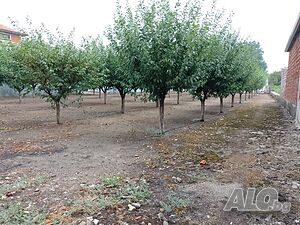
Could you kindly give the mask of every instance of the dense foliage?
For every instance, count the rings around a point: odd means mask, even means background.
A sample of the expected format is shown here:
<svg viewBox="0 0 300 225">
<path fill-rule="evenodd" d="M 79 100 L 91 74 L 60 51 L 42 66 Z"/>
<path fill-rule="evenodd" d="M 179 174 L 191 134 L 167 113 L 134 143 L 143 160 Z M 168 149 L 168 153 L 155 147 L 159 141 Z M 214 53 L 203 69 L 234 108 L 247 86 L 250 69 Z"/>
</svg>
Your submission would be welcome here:
<svg viewBox="0 0 300 225">
<path fill-rule="evenodd" d="M 188 91 L 196 98 L 201 101 L 202 120 L 204 121 L 205 101 L 209 96 L 220 98 L 220 112 L 223 112 L 223 99 L 230 95 L 232 96 L 232 107 L 235 94 L 240 94 L 240 102 L 243 93 L 250 93 L 265 86 L 266 77 L 266 64 L 263 59 L 263 53 L 259 43 L 242 39 L 239 34 L 231 29 L 231 17 L 226 18 L 223 12 L 218 10 L 213 2 L 209 11 L 205 12 L 202 7 L 203 2 L 197 0 L 191 1 L 186 5 L 181 5 L 179 1 L 174 5 L 168 0 L 156 0 L 147 2 L 140 0 L 135 12 L 128 4 L 124 9 L 118 1 L 114 22 L 105 33 L 108 43 L 104 45 L 100 38 L 92 39 L 87 37 L 79 47 L 75 45 L 71 34 L 67 39 L 60 34 L 53 35 L 42 26 L 38 29 L 26 31 L 28 35 L 20 44 L 16 45 L 1 43 L 0 50 L 0 83 L 6 83 L 21 94 L 24 90 L 32 91 L 37 87 L 42 96 L 46 98 L 55 105 L 57 112 L 57 122 L 60 123 L 60 105 L 62 100 L 74 93 L 80 93 L 84 90 L 100 88 L 105 94 L 106 104 L 106 92 L 111 88 L 118 90 L 121 98 L 121 112 L 125 113 L 125 95 L 133 91 L 143 90 L 151 100 L 159 102 L 160 124 L 161 133 L 164 133 L 164 104 L 167 93 L 171 90 L 178 92 Z"/>
<path fill-rule="evenodd" d="M 280 85 L 281 83 L 281 72 L 279 71 L 274 71 L 273 73 L 269 74 L 269 78 L 268 81 L 269 79 L 269 84 L 272 85 Z"/>
</svg>

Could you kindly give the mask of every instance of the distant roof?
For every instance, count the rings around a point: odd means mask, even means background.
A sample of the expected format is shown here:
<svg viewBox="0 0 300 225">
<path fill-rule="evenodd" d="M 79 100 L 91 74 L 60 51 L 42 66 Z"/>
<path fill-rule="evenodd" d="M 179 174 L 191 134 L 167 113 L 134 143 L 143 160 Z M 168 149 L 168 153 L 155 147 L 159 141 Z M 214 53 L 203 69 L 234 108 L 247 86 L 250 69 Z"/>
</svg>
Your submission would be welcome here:
<svg viewBox="0 0 300 225">
<path fill-rule="evenodd" d="M 0 25 L 0 32 L 3 32 L 16 35 L 21 36 L 26 36 L 26 34 L 22 33 L 19 32 L 14 30 L 14 29 L 7 27 L 1 24 Z"/>
<path fill-rule="evenodd" d="M 298 18 L 292 33 L 290 37 L 287 45 L 285 51 L 288 52 L 290 51 L 293 46 L 294 43 L 298 36 L 300 32 L 300 14 L 299 12 Z"/>
</svg>

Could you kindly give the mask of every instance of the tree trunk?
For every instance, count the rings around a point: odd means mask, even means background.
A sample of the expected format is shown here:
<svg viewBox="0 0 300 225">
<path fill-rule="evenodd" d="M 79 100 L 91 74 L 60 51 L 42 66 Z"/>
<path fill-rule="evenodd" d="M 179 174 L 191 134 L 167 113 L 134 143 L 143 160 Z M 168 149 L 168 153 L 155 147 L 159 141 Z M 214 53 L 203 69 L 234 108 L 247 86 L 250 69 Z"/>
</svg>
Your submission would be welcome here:
<svg viewBox="0 0 300 225">
<path fill-rule="evenodd" d="M 245 92 L 245 101 L 247 101 L 247 92 Z"/>
<path fill-rule="evenodd" d="M 107 90 L 105 90 L 103 91 L 104 95 L 104 104 L 107 104 Z"/>
<path fill-rule="evenodd" d="M 235 94 L 232 94 L 231 97 L 232 97 L 231 102 L 231 107 L 234 107 L 234 102 Z"/>
<path fill-rule="evenodd" d="M 243 103 L 242 102 L 242 93 L 240 93 L 239 96 L 239 104 Z"/>
<path fill-rule="evenodd" d="M 32 97 L 35 98 L 35 93 L 36 85 L 32 85 Z"/>
<path fill-rule="evenodd" d="M 22 103 L 22 96 L 21 92 L 18 92 L 19 105 L 20 104 Z"/>
<path fill-rule="evenodd" d="M 159 105 L 159 101 L 158 100 L 154 101 L 156 102 L 156 106 L 158 109 Z"/>
<path fill-rule="evenodd" d="M 95 95 L 95 89 L 93 89 L 93 95 Z"/>
<path fill-rule="evenodd" d="M 223 97 L 220 97 L 220 113 L 223 113 Z"/>
<path fill-rule="evenodd" d="M 180 102 L 180 93 L 181 92 L 177 91 L 177 104 L 181 103 Z"/>
<path fill-rule="evenodd" d="M 121 113 L 124 114 L 125 112 L 125 97 L 126 95 L 123 91 L 121 94 L 120 92 L 121 100 Z"/>
<path fill-rule="evenodd" d="M 205 99 L 199 101 L 201 101 L 201 120 L 199 121 L 204 122 L 205 116 Z"/>
<path fill-rule="evenodd" d="M 138 100 L 137 99 L 137 90 L 134 90 L 134 101 Z"/>
<path fill-rule="evenodd" d="M 249 91 L 248 95 L 248 99 L 252 98 L 251 97 L 251 93 Z"/>
<path fill-rule="evenodd" d="M 56 116 L 57 124 L 60 124 L 60 101 L 56 101 L 55 103 L 56 109 Z"/>
<path fill-rule="evenodd" d="M 161 134 L 164 134 L 164 106 L 165 96 L 161 96 L 159 100 L 159 108 L 160 124 L 160 128 Z"/>
<path fill-rule="evenodd" d="M 99 99 L 101 99 L 101 88 L 99 86 Z"/>
</svg>

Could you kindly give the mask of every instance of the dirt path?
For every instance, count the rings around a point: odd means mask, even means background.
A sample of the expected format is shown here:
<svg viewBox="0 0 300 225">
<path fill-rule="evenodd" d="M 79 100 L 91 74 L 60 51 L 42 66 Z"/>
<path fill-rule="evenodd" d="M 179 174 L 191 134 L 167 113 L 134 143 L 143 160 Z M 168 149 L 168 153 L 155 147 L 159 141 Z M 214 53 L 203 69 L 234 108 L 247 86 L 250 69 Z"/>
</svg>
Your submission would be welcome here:
<svg viewBox="0 0 300 225">
<path fill-rule="evenodd" d="M 203 125 L 196 124 L 183 129 L 170 137 L 165 137 L 158 140 L 154 147 L 161 155 L 153 162 L 147 177 L 157 187 L 161 187 L 156 193 L 157 198 L 164 202 L 168 193 L 176 193 L 177 198 L 189 199 L 190 204 L 183 216 L 174 216 L 176 205 L 171 213 L 166 212 L 167 220 L 177 224 L 298 224 L 300 216 L 300 174 L 299 170 L 300 156 L 300 135 L 293 125 L 291 119 L 269 95 L 260 95 L 248 104 L 235 110 L 224 116 Z M 292 206 L 291 211 L 286 214 L 279 212 L 259 212 L 255 213 L 239 212 L 224 212 L 223 208 L 233 189 L 238 188 L 256 188 L 260 190 L 264 187 L 272 187 L 277 189 L 279 193 L 279 200 L 283 202 L 290 202 Z M 206 160 L 208 164 L 203 166 L 200 165 L 201 160 Z"/>
<path fill-rule="evenodd" d="M 50 212 L 52 218 L 58 218 L 66 224 L 75 223 L 83 225 L 87 216 L 93 216 L 104 224 L 140 224 L 144 223 L 161 224 L 165 221 L 174 224 L 295 224 L 300 214 L 300 200 L 298 184 L 300 180 L 299 166 L 300 158 L 299 132 L 295 130 L 288 115 L 267 95 L 257 96 L 241 106 L 230 109 L 229 99 L 225 101 L 225 114 L 221 117 L 218 112 L 218 99 L 208 100 L 207 115 L 208 121 L 204 123 L 197 122 L 199 115 L 199 102 L 193 101 L 189 95 L 183 94 L 180 105 L 176 105 L 176 94 L 167 99 L 166 122 L 167 134 L 163 137 L 157 136 L 157 110 L 154 103 L 135 102 L 131 96 L 126 103 L 127 112 L 124 116 L 118 113 L 120 100 L 117 95 L 108 96 L 109 105 L 101 105 L 96 96 L 86 96 L 80 108 L 73 104 L 63 110 L 62 118 L 65 125 L 59 126 L 54 124 L 54 112 L 49 110 L 48 104 L 38 99 L 26 99 L 22 105 L 15 104 L 14 99 L 1 99 L 0 160 L 1 179 L 0 194 L 8 193 L 4 187 L 18 184 L 23 175 L 27 174 L 25 187 L 16 191 L 8 199 L 13 201 L 19 198 L 27 205 L 51 206 L 46 211 Z M 256 187 L 260 188 L 264 186 L 275 187 L 280 193 L 281 199 L 292 203 L 292 211 L 288 214 L 222 212 L 224 205 L 234 187 Z M 123 195 L 133 182 L 139 187 L 143 187 L 141 181 L 146 182 L 151 198 L 144 189 L 132 191 L 139 196 L 135 200 L 143 204 L 139 210 L 129 211 L 127 205 L 129 200 L 115 201 L 120 198 L 120 189 Z M 101 199 L 102 209 L 98 204 L 95 211 L 91 210 L 92 206 L 84 207 L 86 203 L 95 204 L 95 192 L 90 193 L 89 188 L 97 186 L 101 182 L 101 193 L 97 188 L 96 195 Z M 98 177 L 110 177 L 114 175 L 121 178 L 113 177 L 106 181 L 109 185 L 105 187 Z M 74 199 L 82 199 L 79 209 L 74 209 Z M 209 165 L 201 166 L 200 160 L 206 160 Z M 103 197 L 106 201 L 103 207 Z M 67 211 L 70 215 L 65 217 Z"/>
<path fill-rule="evenodd" d="M 75 176 L 83 182 L 87 182 L 106 174 L 131 173 L 131 165 L 138 160 L 143 160 L 142 157 L 147 158 L 154 152 L 148 151 L 142 151 L 140 147 L 141 143 L 158 134 L 158 110 L 153 103 L 147 103 L 135 102 L 131 96 L 127 96 L 126 108 L 127 112 L 123 116 L 119 112 L 119 95 L 108 95 L 108 105 L 103 105 L 97 96 L 85 96 L 80 108 L 74 103 L 63 109 L 62 114 L 63 125 L 59 126 L 55 124 L 54 112 L 47 103 L 39 99 L 25 98 L 21 105 L 17 104 L 15 99 L 2 99 L 0 113 L 1 111 L 0 148 L 0 172 L 5 172 L 15 168 L 29 168 L 35 170 L 41 170 L 61 178 L 60 180 Z M 167 98 L 166 119 L 166 128 L 170 131 L 194 122 L 200 117 L 199 102 L 194 100 L 187 94 L 182 95 L 180 105 L 175 105 L 177 95 L 173 94 L 171 98 Z M 218 115 L 217 99 L 208 100 L 207 119 Z M 229 110 L 228 100 L 225 109 Z"/>
</svg>

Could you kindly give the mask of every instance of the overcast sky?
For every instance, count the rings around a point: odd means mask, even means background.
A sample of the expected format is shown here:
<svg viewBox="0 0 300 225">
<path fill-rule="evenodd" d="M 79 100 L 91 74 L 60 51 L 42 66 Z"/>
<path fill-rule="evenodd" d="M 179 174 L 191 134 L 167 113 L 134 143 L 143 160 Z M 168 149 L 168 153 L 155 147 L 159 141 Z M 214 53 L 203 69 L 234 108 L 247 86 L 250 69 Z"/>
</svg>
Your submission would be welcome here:
<svg viewBox="0 0 300 225">
<path fill-rule="evenodd" d="M 264 57 L 268 65 L 269 72 L 280 69 L 287 66 L 288 62 L 288 54 L 284 52 L 288 39 L 296 22 L 300 9 L 300 0 L 218 0 L 218 5 L 223 8 L 228 12 L 232 12 L 235 14 L 233 18 L 233 25 L 235 29 L 239 30 L 244 37 L 249 37 L 252 39 L 260 42 L 265 53 Z M 28 15 L 33 21 L 35 25 L 44 22 L 46 26 L 52 29 L 59 27 L 61 31 L 68 33 L 75 27 L 77 38 L 84 36 L 94 36 L 103 32 L 108 25 L 112 23 L 114 11 L 114 0 L 24 0 L 14 0 L 12 5 L 12 1 L 2 1 L 1 5 L 0 24 L 10 25 L 8 18 L 9 17 L 22 23 Z M 138 0 L 128 0 L 130 4 L 135 5 Z"/>
</svg>

